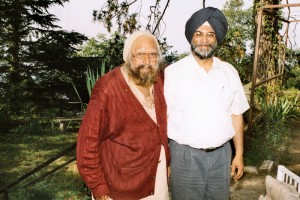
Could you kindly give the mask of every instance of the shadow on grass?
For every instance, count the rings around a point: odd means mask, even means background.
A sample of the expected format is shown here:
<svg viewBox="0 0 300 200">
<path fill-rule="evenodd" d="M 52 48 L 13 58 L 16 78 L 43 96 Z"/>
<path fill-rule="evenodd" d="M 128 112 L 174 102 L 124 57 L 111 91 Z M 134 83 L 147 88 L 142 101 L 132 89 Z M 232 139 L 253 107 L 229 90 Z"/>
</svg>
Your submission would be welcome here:
<svg viewBox="0 0 300 200">
<path fill-rule="evenodd" d="M 16 180 L 33 169 L 37 166 L 71 146 L 76 142 L 77 133 L 65 133 L 57 131 L 52 133 L 44 134 L 21 134 L 13 133 L 0 135 L 0 139 L 1 143 L 0 148 L 0 188 Z M 85 199 L 86 195 L 84 185 L 77 171 L 75 162 L 72 163 L 37 183 L 34 187 L 32 186 L 25 189 L 21 187 L 27 182 L 32 180 L 75 157 L 75 151 L 72 151 L 65 156 L 57 160 L 47 168 L 29 178 L 13 188 L 9 192 L 10 199 L 46 199 Z"/>
<path fill-rule="evenodd" d="M 91 198 L 87 195 L 87 191 L 82 181 L 77 172 L 73 170 L 75 163 L 72 163 L 71 165 L 49 176 L 43 180 L 25 188 L 22 187 L 16 188 L 10 192 L 10 199 L 34 200 L 39 199 L 45 200 L 49 200 L 56 199 L 54 200 L 64 199 L 73 200 L 78 199 L 83 200 Z"/>
</svg>

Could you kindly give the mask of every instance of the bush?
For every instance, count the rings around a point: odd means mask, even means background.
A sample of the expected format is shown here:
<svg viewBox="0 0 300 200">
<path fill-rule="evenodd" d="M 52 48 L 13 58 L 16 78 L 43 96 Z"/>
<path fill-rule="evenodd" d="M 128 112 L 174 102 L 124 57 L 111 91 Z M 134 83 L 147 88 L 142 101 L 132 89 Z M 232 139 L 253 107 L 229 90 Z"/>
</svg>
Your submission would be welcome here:
<svg viewBox="0 0 300 200">
<path fill-rule="evenodd" d="M 252 128 L 252 135 L 250 148 L 248 152 L 246 152 L 246 160 L 245 158 L 247 164 L 257 164 L 266 159 L 270 159 L 273 160 L 277 158 L 279 150 L 281 150 L 285 145 L 283 139 L 288 136 L 288 131 L 291 126 L 292 122 L 297 118 L 299 99 L 299 95 L 292 95 L 287 97 L 283 95 L 281 96 L 274 96 L 269 98 L 267 103 L 266 98 L 261 98 L 259 102 L 260 110 L 259 114 L 253 123 Z"/>
</svg>

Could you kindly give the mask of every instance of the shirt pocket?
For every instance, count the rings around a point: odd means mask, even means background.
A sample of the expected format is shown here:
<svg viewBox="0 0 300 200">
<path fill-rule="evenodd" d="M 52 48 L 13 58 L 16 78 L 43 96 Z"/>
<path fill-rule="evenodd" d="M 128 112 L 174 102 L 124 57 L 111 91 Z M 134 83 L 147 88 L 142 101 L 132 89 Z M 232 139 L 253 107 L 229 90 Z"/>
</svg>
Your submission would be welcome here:
<svg viewBox="0 0 300 200">
<path fill-rule="evenodd" d="M 233 102 L 234 97 L 234 93 L 235 93 L 232 89 L 227 87 L 223 87 L 222 90 L 221 96 L 220 100 L 222 101 L 221 104 L 224 110 L 227 111 L 229 110 Z"/>
</svg>

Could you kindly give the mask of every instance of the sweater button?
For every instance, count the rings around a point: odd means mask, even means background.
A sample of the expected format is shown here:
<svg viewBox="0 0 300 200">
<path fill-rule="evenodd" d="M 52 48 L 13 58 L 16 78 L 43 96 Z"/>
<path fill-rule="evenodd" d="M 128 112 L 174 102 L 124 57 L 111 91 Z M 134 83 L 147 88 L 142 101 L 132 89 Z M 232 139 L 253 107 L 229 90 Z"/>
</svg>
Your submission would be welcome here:
<svg viewBox="0 0 300 200">
<path fill-rule="evenodd" d="M 155 179 L 155 176 L 151 177 L 154 179 Z"/>
<path fill-rule="evenodd" d="M 158 160 L 158 163 L 162 162 L 160 161 L 162 160 Z"/>
</svg>

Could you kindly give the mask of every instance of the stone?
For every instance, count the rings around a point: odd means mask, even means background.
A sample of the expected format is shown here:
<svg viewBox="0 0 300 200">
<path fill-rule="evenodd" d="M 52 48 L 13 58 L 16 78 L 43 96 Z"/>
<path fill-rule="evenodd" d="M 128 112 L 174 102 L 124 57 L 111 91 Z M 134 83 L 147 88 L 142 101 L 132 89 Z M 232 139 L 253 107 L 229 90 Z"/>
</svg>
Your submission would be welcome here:
<svg viewBox="0 0 300 200">
<path fill-rule="evenodd" d="M 258 171 L 256 167 L 252 166 L 245 166 L 244 168 L 244 172 L 255 174 L 258 174 Z"/>
<path fill-rule="evenodd" d="M 263 170 L 261 171 L 266 170 L 269 172 L 272 170 L 273 166 L 273 164 L 274 162 L 270 160 L 264 160 L 260 168 L 260 170 Z"/>
</svg>

